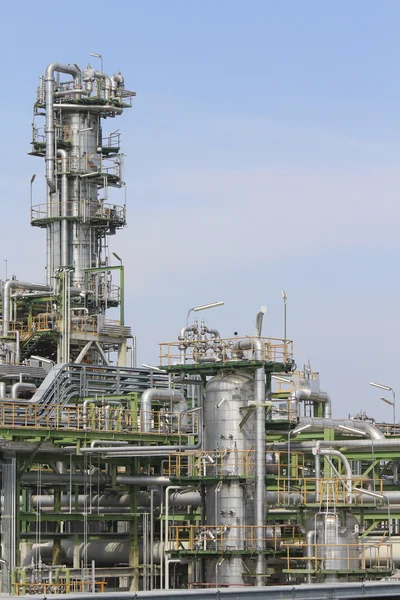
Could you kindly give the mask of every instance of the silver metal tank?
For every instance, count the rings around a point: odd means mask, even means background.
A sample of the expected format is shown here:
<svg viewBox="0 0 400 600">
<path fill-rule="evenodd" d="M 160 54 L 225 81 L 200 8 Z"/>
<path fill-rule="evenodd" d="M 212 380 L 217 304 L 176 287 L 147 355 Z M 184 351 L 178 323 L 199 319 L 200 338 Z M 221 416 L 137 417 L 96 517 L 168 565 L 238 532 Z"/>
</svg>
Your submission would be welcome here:
<svg viewBox="0 0 400 600">
<path fill-rule="evenodd" d="M 207 548 L 220 552 L 246 550 L 254 547 L 250 525 L 254 523 L 254 501 L 253 497 L 254 453 L 249 456 L 246 452 L 254 449 L 255 439 L 254 415 L 246 416 L 254 397 L 253 377 L 247 373 L 234 373 L 215 376 L 207 383 L 204 410 L 205 444 L 208 454 L 204 459 L 209 461 L 206 474 L 216 477 L 222 477 L 206 487 L 206 502 Z M 227 584 L 232 585 L 244 583 L 243 574 L 244 569 L 241 557 L 223 556 L 216 559 L 211 557 L 206 564 L 206 579 L 208 583 Z M 236 476 L 242 480 L 224 479 L 225 476 Z M 250 478 L 249 485 L 243 481 L 244 475 Z"/>
<path fill-rule="evenodd" d="M 338 570 L 346 570 L 350 571 L 360 567 L 359 540 L 359 524 L 357 519 L 352 515 L 347 512 L 327 512 L 323 513 L 318 513 L 307 520 L 306 525 L 306 532 L 314 531 L 315 546 L 310 554 L 318 557 L 318 569 L 337 571 Z M 325 581 L 336 581 L 337 577 L 334 573 L 325 576 Z M 312 561 L 313 569 L 316 563 Z"/>
</svg>

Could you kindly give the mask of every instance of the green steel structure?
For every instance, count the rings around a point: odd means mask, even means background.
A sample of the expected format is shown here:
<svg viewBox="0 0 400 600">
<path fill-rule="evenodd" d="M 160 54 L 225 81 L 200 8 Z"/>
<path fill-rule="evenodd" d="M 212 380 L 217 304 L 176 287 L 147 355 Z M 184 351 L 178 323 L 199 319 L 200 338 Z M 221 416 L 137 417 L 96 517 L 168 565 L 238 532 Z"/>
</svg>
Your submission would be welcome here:
<svg viewBox="0 0 400 600">
<path fill-rule="evenodd" d="M 257 313 L 255 335 L 228 339 L 202 321 L 187 321 L 174 342 L 160 344 L 160 364 L 153 368 L 135 366 L 135 339 L 124 319 L 124 266 L 110 261 L 108 238 L 126 223 L 125 204 L 117 205 L 115 193 L 124 186 L 119 132 L 103 133 L 103 121 L 121 115 L 133 99 L 120 73 L 110 76 L 91 67 L 51 63 L 41 78 L 34 107 L 35 116 L 31 155 L 45 159 L 47 202 L 30 208 L 32 225 L 46 229 L 46 282 L 38 283 L 14 279 L 2 281 L 0 353 L 1 589 L 18 595 L 113 591 L 143 591 L 254 586 L 332 584 L 386 579 L 396 573 L 400 557 L 400 495 L 398 475 L 400 456 L 400 427 L 376 422 L 362 414 L 352 419 L 333 418 L 331 397 L 320 389 L 319 376 L 308 367 L 297 371 L 291 340 L 262 337 L 263 308 Z"/>
</svg>

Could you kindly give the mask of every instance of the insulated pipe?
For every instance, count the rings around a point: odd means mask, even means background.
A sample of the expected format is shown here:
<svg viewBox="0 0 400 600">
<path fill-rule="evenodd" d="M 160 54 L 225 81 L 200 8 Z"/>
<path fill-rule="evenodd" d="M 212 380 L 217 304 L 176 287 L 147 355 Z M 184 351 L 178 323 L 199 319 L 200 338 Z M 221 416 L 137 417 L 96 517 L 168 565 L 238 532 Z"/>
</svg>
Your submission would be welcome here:
<svg viewBox="0 0 400 600">
<path fill-rule="evenodd" d="M 312 417 L 302 417 L 299 421 L 298 426 L 292 431 L 292 435 L 296 434 L 298 429 L 300 433 L 303 430 L 305 425 L 307 425 L 307 431 L 320 431 L 326 429 L 340 429 L 343 427 L 355 430 L 355 428 L 365 432 L 374 440 L 384 440 L 385 438 L 381 432 L 369 422 L 361 420 L 341 419 L 314 418 Z"/>
<path fill-rule="evenodd" d="M 84 454 L 89 453 L 100 453 L 106 457 L 113 457 L 154 456 L 163 456 L 179 452 L 196 450 L 202 447 L 203 434 L 202 415 L 202 409 L 199 410 L 198 433 L 198 441 L 193 445 L 163 446 L 159 445 L 145 446 L 135 446 L 131 444 L 125 446 L 110 448 L 105 447 L 87 448 L 81 448 L 80 452 Z M 196 410 L 200 408 L 198 406 Z"/>
<path fill-rule="evenodd" d="M 76 67 L 72 65 L 68 65 L 57 63 L 50 63 L 46 69 L 45 76 L 45 85 L 46 123 L 45 127 L 46 141 L 46 178 L 51 194 L 56 190 L 55 179 L 55 137 L 54 114 L 54 73 L 58 72 L 70 74 L 74 77 L 75 85 L 79 85 L 80 75 L 80 70 Z M 78 110 L 83 110 L 80 105 Z M 62 105 L 56 105 L 57 109 Z"/>
<path fill-rule="evenodd" d="M 311 572 L 313 569 L 313 563 L 312 559 L 313 555 L 313 548 L 316 542 L 316 530 L 311 530 L 306 533 L 306 550 L 305 554 L 308 559 L 307 562 L 307 569 L 309 572 L 307 575 L 307 583 L 310 584 L 312 583 L 311 578 Z"/>
<path fill-rule="evenodd" d="M 11 389 L 11 395 L 12 399 L 16 399 L 20 396 L 17 395 L 22 391 L 29 391 L 34 393 L 37 389 L 35 384 L 31 383 L 22 382 L 18 382 L 14 384 L 13 385 Z"/>
<path fill-rule="evenodd" d="M 175 390 L 170 390 L 155 388 L 151 388 L 144 391 L 141 397 L 141 431 L 147 433 L 151 431 L 152 414 L 151 413 L 152 402 L 158 400 L 171 400 L 174 402 L 185 402 L 185 399 L 181 391 Z"/>
<path fill-rule="evenodd" d="M 95 71 L 93 75 L 94 78 L 99 79 L 103 79 L 104 81 L 105 98 L 106 100 L 110 99 L 111 91 L 112 87 L 112 83 L 109 76 L 108 75 L 104 73 L 99 71 Z"/>
<path fill-rule="evenodd" d="M 68 207 L 68 191 L 67 160 L 68 156 L 66 151 L 62 149 L 57 149 L 57 155 L 61 157 L 62 161 L 61 168 L 62 172 L 61 179 L 61 267 L 68 267 L 70 262 L 69 253 L 69 227 L 67 219 Z"/>
<path fill-rule="evenodd" d="M 117 106 L 106 104 L 108 105 L 89 105 L 86 107 L 89 112 L 95 112 L 99 113 L 104 112 L 112 112 L 118 115 L 122 114 L 124 109 Z M 53 108 L 60 109 L 68 110 L 69 112 L 73 111 L 82 113 L 82 112 L 85 107 L 81 105 L 78 105 L 63 103 L 61 104 L 54 104 Z"/>
<path fill-rule="evenodd" d="M 346 450 L 355 449 L 359 449 L 371 451 L 372 449 L 377 450 L 387 450 L 400 451 L 400 439 L 388 439 L 385 438 L 371 441 L 371 439 L 357 439 L 335 440 L 331 441 L 325 440 L 320 440 L 319 443 L 322 446 L 327 446 L 337 448 L 345 448 Z M 315 447 L 315 441 L 303 441 L 291 443 L 292 449 L 311 449 Z M 273 443 L 273 449 L 278 451 L 287 447 L 287 443 Z"/>
<path fill-rule="evenodd" d="M 315 455 L 317 462 L 318 455 L 327 456 L 334 456 L 340 459 L 346 471 L 346 481 L 347 495 L 346 502 L 351 505 L 352 501 L 352 473 L 350 464 L 347 458 L 339 451 L 332 448 L 320 448 L 318 444 L 313 450 L 313 454 Z M 316 486 L 320 483 L 316 476 Z M 317 497 L 319 496 L 317 489 Z"/>
<path fill-rule="evenodd" d="M 116 478 L 116 483 L 123 485 L 168 485 L 170 481 L 169 477 L 157 476 L 144 476 L 118 475 Z M 87 475 L 78 473 L 69 474 L 50 473 L 46 472 L 41 474 L 40 477 L 42 484 L 60 484 L 69 483 L 72 478 L 72 483 L 83 484 L 87 481 Z M 21 480 L 24 483 L 37 483 L 38 476 L 36 472 L 23 473 Z M 111 478 L 102 474 L 91 475 L 92 481 L 107 484 L 111 483 Z"/>
<path fill-rule="evenodd" d="M 47 285 L 20 281 L 14 280 L 7 280 L 4 285 L 3 308 L 3 336 L 8 336 L 9 332 L 9 328 L 11 309 L 11 289 L 15 288 L 20 289 L 37 290 L 35 291 L 51 292 L 52 288 Z"/>
<path fill-rule="evenodd" d="M 112 92 L 113 92 L 113 96 L 115 96 L 118 88 L 119 87 L 124 90 L 124 77 L 119 73 L 117 74 L 113 74 L 110 79 Z"/>
<path fill-rule="evenodd" d="M 332 404 L 330 396 L 325 392 L 322 391 L 314 392 L 308 387 L 301 387 L 296 389 L 294 394 L 296 399 L 299 401 L 309 401 L 318 403 L 322 403 L 324 407 L 324 412 L 323 417 L 328 419 L 332 419 Z"/>
<path fill-rule="evenodd" d="M 259 552 L 256 561 L 256 582 L 257 586 L 263 586 L 263 576 L 265 572 L 263 552 L 265 548 L 264 532 L 265 500 L 265 482 L 266 472 L 265 449 L 265 398 L 266 394 L 265 385 L 265 370 L 263 366 L 255 370 L 254 380 L 256 409 L 256 439 L 255 448 L 256 452 L 255 459 L 255 537 Z M 232 352 L 246 350 L 253 350 L 255 360 L 259 361 L 263 361 L 264 357 L 264 343 L 258 338 L 240 340 L 233 345 Z M 261 322 L 258 329 L 261 335 Z"/>
<path fill-rule="evenodd" d="M 116 512 L 123 507 L 129 507 L 131 502 L 131 498 L 130 494 L 125 493 L 118 495 L 105 493 L 101 495 L 90 495 L 80 494 L 77 496 L 63 495 L 61 498 L 61 508 L 70 508 L 71 502 L 74 507 L 76 499 L 78 503 L 78 508 L 84 508 L 90 501 L 94 508 L 100 507 L 101 509 L 105 507 L 115 509 Z M 178 507 L 179 506 L 196 506 L 200 505 L 201 501 L 200 493 L 196 491 L 181 492 L 177 492 L 170 496 L 170 506 Z M 50 508 L 54 508 L 54 496 L 47 494 L 31 495 L 31 500 L 33 508 L 40 507 L 41 509 Z M 146 492 L 138 492 L 138 506 L 150 506 L 150 495 Z M 154 500 L 155 506 L 160 506 L 162 502 L 162 497 L 157 490 Z M 170 481 L 161 483 L 166 486 Z"/>
<path fill-rule="evenodd" d="M 2 381 L 0 383 L 0 398 L 5 398 L 6 396 L 6 383 Z"/>
</svg>

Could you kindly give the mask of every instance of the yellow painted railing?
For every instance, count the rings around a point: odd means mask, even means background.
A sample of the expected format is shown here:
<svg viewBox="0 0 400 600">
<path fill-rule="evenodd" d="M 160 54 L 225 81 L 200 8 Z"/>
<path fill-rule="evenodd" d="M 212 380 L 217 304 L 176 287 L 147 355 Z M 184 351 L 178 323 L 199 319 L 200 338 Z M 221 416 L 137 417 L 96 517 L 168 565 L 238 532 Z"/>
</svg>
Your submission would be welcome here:
<svg viewBox="0 0 400 600">
<path fill-rule="evenodd" d="M 92 579 L 85 580 L 87 581 L 77 580 L 72 580 L 69 582 L 61 582 L 57 583 L 43 582 L 32 583 L 28 582 L 23 583 L 17 582 L 14 584 L 16 596 L 28 595 L 55 594 L 63 594 L 87 592 L 91 592 L 93 584 Z M 95 591 L 103 593 L 107 584 L 106 580 L 94 580 Z"/>
<path fill-rule="evenodd" d="M 289 502 L 288 493 L 292 495 L 289 503 L 295 503 L 294 495 L 297 496 L 296 502 L 302 504 L 321 502 L 321 503 L 330 505 L 343 504 L 349 504 L 349 490 L 351 486 L 352 503 L 358 505 L 371 505 L 376 501 L 367 494 L 363 494 L 353 488 L 364 488 L 369 492 L 372 486 L 377 494 L 384 494 L 384 481 L 381 479 L 371 480 L 360 477 L 353 477 L 349 479 L 344 476 L 340 477 L 311 478 L 293 476 L 293 472 L 290 478 L 286 475 L 277 477 L 276 481 L 277 491 L 277 504 L 286 504 Z"/>
<path fill-rule="evenodd" d="M 198 416 L 194 414 L 187 415 L 182 424 L 178 414 L 158 411 L 147 411 L 151 416 L 151 424 L 150 431 L 143 431 L 141 425 L 141 418 L 143 411 L 137 411 L 109 406 L 55 406 L 43 407 L 38 404 L 26 404 L 14 402 L 0 402 L 0 429 L 46 429 L 68 431 L 86 431 L 107 433 L 138 433 L 144 435 L 178 435 L 183 438 L 198 434 Z"/>
<path fill-rule="evenodd" d="M 248 478 L 254 477 L 255 465 L 255 450 L 242 450 L 219 449 L 219 450 L 184 452 L 171 454 L 168 458 L 168 474 L 173 477 L 215 477 L 234 476 Z M 272 474 L 283 479 L 288 467 L 289 455 L 287 451 L 271 452 L 267 451 L 266 460 L 267 475 Z M 290 456 L 292 475 L 298 479 L 302 476 L 304 471 L 305 457 L 304 453 L 298 452 L 291 452 Z"/>
<path fill-rule="evenodd" d="M 236 337 L 205 341 L 194 339 L 185 339 L 184 341 L 172 342 L 165 342 L 160 344 L 160 366 L 168 366 L 179 364 L 181 357 L 181 350 L 184 348 L 186 352 L 186 363 L 207 362 L 207 358 L 212 362 L 223 363 L 235 360 L 254 360 L 254 352 L 259 341 L 263 343 L 262 358 L 263 362 L 287 363 L 293 359 L 293 342 L 290 340 L 286 340 L 275 338 L 264 338 L 248 337 L 242 338 Z M 242 340 L 245 340 L 251 344 L 248 350 L 242 350 L 234 349 L 235 345 Z"/>
<path fill-rule="evenodd" d="M 189 525 L 168 526 L 168 546 L 167 550 L 172 551 L 185 550 L 189 551 L 202 550 L 209 550 L 228 551 L 234 549 L 242 549 L 246 551 L 253 551 L 260 547 L 260 541 L 268 548 L 275 550 L 280 549 L 283 541 L 294 544 L 303 538 L 298 525 L 270 525 L 263 527 L 263 538 L 257 538 L 255 526 L 205 525 L 207 526 Z"/>
<path fill-rule="evenodd" d="M 281 543 L 286 549 L 286 567 L 289 571 L 300 563 L 302 568 L 307 568 L 311 571 L 315 572 L 321 570 L 346 570 L 351 571 L 357 569 L 379 569 L 392 570 L 392 544 L 389 542 L 382 542 L 374 544 L 368 543 L 347 544 L 345 543 L 313 544 L 307 545 L 303 542 L 300 544 L 292 544 L 285 541 Z"/>
</svg>

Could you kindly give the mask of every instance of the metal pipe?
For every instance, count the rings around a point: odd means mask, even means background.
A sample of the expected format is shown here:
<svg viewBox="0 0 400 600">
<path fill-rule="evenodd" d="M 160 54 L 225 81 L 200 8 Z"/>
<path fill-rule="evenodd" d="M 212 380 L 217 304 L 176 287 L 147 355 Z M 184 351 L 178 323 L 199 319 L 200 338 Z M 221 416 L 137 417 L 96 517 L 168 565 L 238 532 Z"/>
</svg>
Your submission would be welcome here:
<svg viewBox="0 0 400 600">
<path fill-rule="evenodd" d="M 57 149 L 57 155 L 61 157 L 61 169 L 62 173 L 61 178 L 61 267 L 68 267 L 70 262 L 69 249 L 69 225 L 67 220 L 68 208 L 68 180 L 67 171 L 68 167 L 67 163 L 68 155 L 65 149 Z"/>
<path fill-rule="evenodd" d="M 18 382 L 14 384 L 13 385 L 11 389 L 11 395 L 12 399 L 17 399 L 20 392 L 23 391 L 35 392 L 37 388 L 35 384 L 31 383 L 22 382 Z"/>
<path fill-rule="evenodd" d="M 134 446 L 130 444 L 126 446 L 116 447 L 111 449 L 99 447 L 93 448 L 81 448 L 80 452 L 84 454 L 87 453 L 100 453 L 106 457 L 111 457 L 150 456 L 163 456 L 178 452 L 196 450 L 202 447 L 203 433 L 203 426 L 202 411 L 201 407 L 195 407 L 199 414 L 198 427 L 198 441 L 193 445 L 180 445 L 174 446 L 170 445 L 164 446 L 159 445 L 145 446 Z"/>
<path fill-rule="evenodd" d="M 264 365 L 256 370 L 254 376 L 256 411 L 256 441 L 255 448 L 256 452 L 255 461 L 255 536 L 259 550 L 256 561 L 256 586 L 263 586 L 263 575 L 265 572 L 263 552 L 265 548 L 264 532 L 265 504 L 265 482 L 266 472 L 265 449 L 265 398 L 266 394 L 265 383 L 265 374 Z M 264 357 L 264 343 L 258 338 L 240 340 L 233 345 L 232 352 L 252 349 L 254 354 L 254 359 L 258 361 L 263 361 Z M 259 332 L 261 335 L 261 323 L 259 326 Z"/>
<path fill-rule="evenodd" d="M 114 96 L 115 96 L 118 88 L 119 87 L 124 90 L 124 78 L 121 73 L 117 73 L 119 74 L 114 74 L 110 77 L 111 87 L 113 95 Z"/>
<path fill-rule="evenodd" d="M 299 422 L 298 426 L 291 432 L 294 436 L 297 431 L 302 429 L 305 425 L 309 425 L 308 431 L 320 431 L 326 429 L 340 429 L 341 427 L 356 428 L 367 433 L 375 440 L 384 440 L 385 438 L 383 434 L 375 427 L 371 423 L 362 420 L 340 419 L 317 418 L 309 417 L 302 417 Z"/>
<path fill-rule="evenodd" d="M 306 533 L 306 549 L 305 554 L 308 559 L 307 562 L 307 570 L 310 572 L 307 575 L 307 583 L 310 584 L 312 583 L 311 578 L 311 573 L 310 573 L 313 569 L 313 564 L 312 560 L 313 554 L 313 546 L 316 542 L 316 530 L 311 530 Z"/>
<path fill-rule="evenodd" d="M 46 141 L 46 180 L 51 194 L 56 190 L 55 179 L 55 137 L 54 114 L 54 73 L 58 72 L 70 74 L 74 77 L 76 87 L 78 87 L 80 79 L 80 70 L 73 65 L 60 64 L 55 62 L 48 65 L 45 72 L 46 108 L 46 123 L 45 127 Z M 62 105 L 56 105 L 57 109 Z M 79 105 L 79 110 L 83 110 Z"/>
<path fill-rule="evenodd" d="M 340 459 L 344 466 L 346 471 L 346 481 L 347 495 L 346 502 L 351 505 L 352 501 L 352 473 L 350 464 L 347 458 L 339 451 L 332 448 L 320 448 L 318 442 L 316 446 L 313 450 L 313 454 L 317 457 L 317 455 L 328 456 L 335 456 Z M 317 480 L 316 483 L 317 486 Z"/>
<path fill-rule="evenodd" d="M 151 388 L 144 391 L 141 397 L 141 432 L 151 432 L 152 413 L 151 412 L 152 402 L 158 400 L 171 400 L 174 402 L 185 402 L 185 399 L 181 391 L 175 390 L 168 390 L 156 388 Z"/>
<path fill-rule="evenodd" d="M 295 390 L 295 396 L 298 401 L 308 401 L 318 403 L 322 403 L 324 408 L 324 412 L 323 417 L 329 420 L 332 416 L 332 402 L 330 396 L 325 392 L 319 390 L 314 392 L 310 387 L 301 387 Z"/>
<path fill-rule="evenodd" d="M 122 114 L 124 109 L 116 106 L 107 104 L 108 105 L 91 105 L 91 104 L 87 106 L 88 111 L 92 112 L 103 113 L 107 112 L 112 112 L 118 115 Z M 78 105 L 63 103 L 58 104 L 54 104 L 54 108 L 58 109 L 67 110 L 69 112 L 73 111 L 82 113 L 83 108 L 82 105 Z"/>
<path fill-rule="evenodd" d="M 8 336 L 9 332 L 9 328 L 11 309 L 11 289 L 24 289 L 40 291 L 45 292 L 51 292 L 52 288 L 48 285 L 21 281 L 15 280 L 7 280 L 4 285 L 3 298 L 3 336 Z"/>
</svg>

